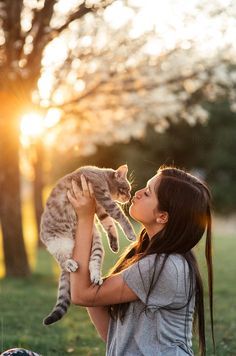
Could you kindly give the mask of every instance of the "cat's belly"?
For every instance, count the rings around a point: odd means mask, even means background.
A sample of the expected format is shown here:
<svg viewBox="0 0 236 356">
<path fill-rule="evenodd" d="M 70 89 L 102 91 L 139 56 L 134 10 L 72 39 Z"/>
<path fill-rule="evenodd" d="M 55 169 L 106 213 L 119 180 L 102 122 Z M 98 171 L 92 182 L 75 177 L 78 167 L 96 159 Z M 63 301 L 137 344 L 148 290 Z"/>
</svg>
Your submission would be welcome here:
<svg viewBox="0 0 236 356">
<path fill-rule="evenodd" d="M 64 261 L 66 259 L 71 257 L 75 241 L 73 239 L 65 237 L 61 238 L 54 239 L 52 240 L 47 243 L 47 248 L 50 253 L 57 259 L 59 263 Z"/>
</svg>

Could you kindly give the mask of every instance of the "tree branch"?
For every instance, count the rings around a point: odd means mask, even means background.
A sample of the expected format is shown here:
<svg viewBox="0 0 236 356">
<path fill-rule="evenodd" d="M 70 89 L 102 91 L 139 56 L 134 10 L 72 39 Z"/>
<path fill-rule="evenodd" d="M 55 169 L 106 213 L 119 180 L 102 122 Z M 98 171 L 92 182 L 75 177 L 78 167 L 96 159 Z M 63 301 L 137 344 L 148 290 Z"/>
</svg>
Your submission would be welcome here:
<svg viewBox="0 0 236 356">
<path fill-rule="evenodd" d="M 56 1 L 57 0 L 45 0 L 44 6 L 39 13 L 35 13 L 34 23 L 35 27 L 37 23 L 38 27 L 38 28 L 33 40 L 33 48 L 32 52 L 28 55 L 27 62 L 28 60 L 28 66 L 31 70 L 31 75 L 33 76 L 37 76 L 40 74 L 40 70 L 42 55 L 44 48 L 48 41 L 46 38 L 45 33 L 45 28 L 49 27 L 50 22 L 53 15 L 53 8 Z"/>
<path fill-rule="evenodd" d="M 67 28 L 70 23 L 76 20 L 81 18 L 90 12 L 94 12 L 101 8 L 105 9 L 108 6 L 112 4 L 112 3 L 117 0 L 110 0 L 108 1 L 101 1 L 99 5 L 96 5 L 89 7 L 86 6 L 85 2 L 80 5 L 77 11 L 70 15 L 66 22 L 60 27 L 58 28 L 52 29 L 52 30 L 50 34 L 52 39 L 58 35 L 64 30 Z"/>
<path fill-rule="evenodd" d="M 15 0 L 13 1 L 12 2 L 12 37 L 14 42 L 12 46 L 12 56 L 14 61 L 18 61 L 19 59 L 19 55 L 20 55 L 23 42 L 23 40 L 21 36 L 21 14 L 23 6 L 23 0 Z"/>
<path fill-rule="evenodd" d="M 66 22 L 60 27 L 52 30 L 50 34 L 51 36 L 51 38 L 53 38 L 59 35 L 62 31 L 66 29 L 70 23 L 76 20 L 81 18 L 87 14 L 88 13 L 94 11 L 95 8 L 93 7 L 89 7 L 91 8 L 86 7 L 85 3 L 82 3 L 77 11 L 70 15 Z"/>
<path fill-rule="evenodd" d="M 85 92 L 85 93 L 78 97 L 71 100 L 70 101 L 60 105 L 53 105 L 53 108 L 65 109 L 68 106 L 75 104 L 84 99 L 95 92 L 95 91 L 105 83 L 107 83 L 104 81 L 100 81 L 89 90 Z"/>
</svg>

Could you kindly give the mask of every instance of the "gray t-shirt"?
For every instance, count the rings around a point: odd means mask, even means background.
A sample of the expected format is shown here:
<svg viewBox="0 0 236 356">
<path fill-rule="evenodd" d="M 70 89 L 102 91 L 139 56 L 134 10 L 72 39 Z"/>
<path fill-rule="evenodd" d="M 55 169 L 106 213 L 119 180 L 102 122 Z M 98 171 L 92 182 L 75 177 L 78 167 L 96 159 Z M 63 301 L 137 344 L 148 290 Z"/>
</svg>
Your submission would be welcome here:
<svg viewBox="0 0 236 356">
<path fill-rule="evenodd" d="M 187 303 L 190 283 L 189 276 L 189 268 L 185 259 L 180 254 L 173 254 L 168 257 L 164 267 L 157 282 L 155 282 L 158 276 L 165 254 L 159 255 L 153 254 L 143 258 L 121 273 L 125 282 L 135 293 L 139 299 L 130 303 L 123 322 L 110 319 L 107 342 L 106 356 L 163 356 L 180 356 L 193 355 L 192 346 L 192 325 L 195 300 L 195 295 L 191 300 L 188 306 L 178 310 L 171 310 L 170 308 L 178 308 L 183 306 Z M 155 267 L 154 281 L 154 285 L 147 302 L 147 296 L 154 270 Z"/>
</svg>

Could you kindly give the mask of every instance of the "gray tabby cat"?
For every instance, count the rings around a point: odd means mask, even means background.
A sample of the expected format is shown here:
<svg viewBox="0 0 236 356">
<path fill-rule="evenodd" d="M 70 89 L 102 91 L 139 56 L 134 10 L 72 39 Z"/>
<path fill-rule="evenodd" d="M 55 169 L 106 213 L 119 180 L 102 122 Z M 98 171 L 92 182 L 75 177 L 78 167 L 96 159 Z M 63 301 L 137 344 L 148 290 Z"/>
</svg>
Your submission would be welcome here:
<svg viewBox="0 0 236 356">
<path fill-rule="evenodd" d="M 57 301 L 55 306 L 51 313 L 44 320 L 44 324 L 49 325 L 61 319 L 66 312 L 70 303 L 70 278 L 69 273 L 77 270 L 78 266 L 76 262 L 71 259 L 77 222 L 77 216 L 72 206 L 67 197 L 67 190 L 71 188 L 71 181 L 73 180 L 81 187 L 80 177 L 82 173 L 88 181 L 92 183 L 96 202 L 96 215 L 106 232 L 108 237 L 110 248 L 116 253 L 119 247 L 118 240 L 118 236 L 114 222 L 115 219 L 120 225 L 129 240 L 135 241 L 136 237 L 129 221 L 115 201 L 122 203 L 127 203 L 131 196 L 130 194 L 131 186 L 127 179 L 127 175 L 128 169 L 127 165 L 122 165 L 117 170 L 100 168 L 93 166 L 84 166 L 60 179 L 57 184 L 53 189 L 47 201 L 41 220 L 40 238 L 57 261 L 61 268 L 61 274 L 59 282 Z M 101 270 L 104 252 L 101 241 L 100 234 L 94 224 L 93 233 L 93 241 L 89 265 L 90 277 L 92 283 L 102 285 Z"/>
</svg>

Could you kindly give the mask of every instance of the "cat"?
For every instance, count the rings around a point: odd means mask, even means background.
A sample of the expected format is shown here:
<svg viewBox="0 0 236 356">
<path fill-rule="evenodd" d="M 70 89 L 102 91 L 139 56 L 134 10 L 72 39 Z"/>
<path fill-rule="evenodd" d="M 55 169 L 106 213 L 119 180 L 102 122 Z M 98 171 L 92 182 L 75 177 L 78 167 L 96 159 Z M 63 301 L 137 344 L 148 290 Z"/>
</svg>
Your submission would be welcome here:
<svg viewBox="0 0 236 356">
<path fill-rule="evenodd" d="M 74 209 L 68 199 L 67 195 L 67 191 L 72 189 L 71 183 L 73 179 L 81 188 L 80 177 L 82 173 L 88 181 L 92 184 L 94 192 L 96 204 L 96 215 L 107 234 L 110 247 L 115 253 L 119 250 L 118 236 L 114 221 L 118 222 L 129 240 L 135 241 L 136 237 L 131 224 L 116 202 L 125 203 L 129 201 L 131 197 L 131 186 L 127 178 L 128 169 L 127 165 L 122 165 L 116 170 L 108 168 L 99 168 L 95 166 L 84 166 L 69 174 L 61 178 L 51 192 L 48 199 L 41 219 L 40 234 L 40 238 L 47 248 L 57 261 L 61 268 L 61 273 L 58 290 L 57 301 L 51 313 L 43 321 L 44 325 L 49 325 L 61 319 L 66 312 L 70 304 L 70 279 L 69 272 L 76 271 L 79 267 L 75 261 L 71 258 L 74 245 L 75 232 L 77 223 L 77 216 Z M 102 285 L 101 270 L 104 253 L 99 232 L 98 231 L 96 225 L 93 226 L 93 240 L 89 265 L 90 277 L 92 283 Z"/>
</svg>

